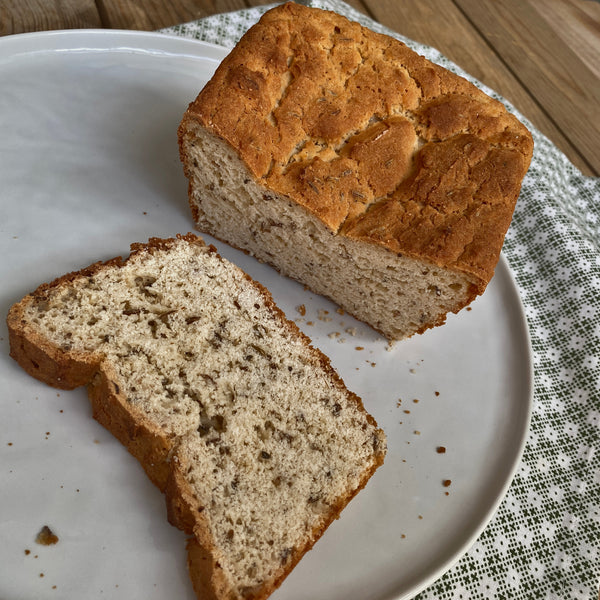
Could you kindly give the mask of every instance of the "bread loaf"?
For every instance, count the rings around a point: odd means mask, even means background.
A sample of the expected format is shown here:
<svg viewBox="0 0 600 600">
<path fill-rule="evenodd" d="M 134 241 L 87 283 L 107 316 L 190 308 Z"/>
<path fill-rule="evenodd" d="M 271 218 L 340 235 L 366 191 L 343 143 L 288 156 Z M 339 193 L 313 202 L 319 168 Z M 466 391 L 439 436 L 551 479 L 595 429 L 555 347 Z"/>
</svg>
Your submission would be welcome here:
<svg viewBox="0 0 600 600">
<path fill-rule="evenodd" d="M 288 2 L 269 11 L 247 32 L 187 110 L 179 128 L 180 155 L 189 184 L 189 202 L 197 228 L 248 252 L 326 296 L 394 341 L 443 323 L 448 312 L 457 312 L 484 291 L 493 274 L 532 153 L 532 138 L 526 128 L 501 105 L 464 79 L 424 59 L 397 40 L 376 33 L 333 13 Z"/>
<path fill-rule="evenodd" d="M 199 599 L 266 599 L 384 460 L 385 438 L 356 395 L 348 391 L 327 360 L 281 312 L 265 289 L 193 235 L 167 240 L 152 239 L 147 245 L 134 244 L 130 257 L 97 264 L 44 285 L 11 308 L 8 317 L 11 354 L 28 373 L 53 386 L 67 390 L 87 383 L 95 417 L 121 440 L 166 495 L 169 521 L 193 536 L 189 544 L 189 568 Z"/>
</svg>

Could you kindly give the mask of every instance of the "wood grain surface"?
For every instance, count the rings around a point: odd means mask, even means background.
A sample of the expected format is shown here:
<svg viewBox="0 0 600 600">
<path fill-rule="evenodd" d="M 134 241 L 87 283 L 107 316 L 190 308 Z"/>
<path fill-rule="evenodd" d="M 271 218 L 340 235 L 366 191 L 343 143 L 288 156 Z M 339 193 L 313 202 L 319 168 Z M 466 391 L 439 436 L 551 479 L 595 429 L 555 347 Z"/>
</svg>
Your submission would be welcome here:
<svg viewBox="0 0 600 600">
<path fill-rule="evenodd" d="M 600 176 L 600 3 L 596 0 L 348 0 L 348 4 L 390 28 L 412 39 L 435 47 L 451 60 L 507 99 L 563 151 L 584 174 Z M 81 28 L 99 28 L 153 30 L 219 13 L 270 3 L 263 0 L 0 0 L 0 36 L 35 31 Z"/>
</svg>

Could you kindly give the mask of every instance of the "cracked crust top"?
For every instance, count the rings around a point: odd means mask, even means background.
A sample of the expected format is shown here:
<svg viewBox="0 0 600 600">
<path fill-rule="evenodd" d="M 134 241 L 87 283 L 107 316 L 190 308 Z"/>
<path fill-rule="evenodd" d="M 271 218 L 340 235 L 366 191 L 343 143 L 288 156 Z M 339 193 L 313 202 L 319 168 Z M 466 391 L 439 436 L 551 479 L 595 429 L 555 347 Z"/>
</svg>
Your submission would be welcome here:
<svg viewBox="0 0 600 600">
<path fill-rule="evenodd" d="M 258 23 L 248 31 L 187 111 L 181 130 L 193 119 L 233 146 L 254 177 L 266 188 L 288 196 L 319 218 L 332 232 L 380 245 L 396 253 L 423 258 L 437 265 L 467 273 L 482 292 L 493 273 L 533 151 L 533 141 L 527 129 L 501 105 L 464 79 L 426 60 L 393 38 L 375 33 L 335 13 L 288 3 L 267 12 Z"/>
</svg>

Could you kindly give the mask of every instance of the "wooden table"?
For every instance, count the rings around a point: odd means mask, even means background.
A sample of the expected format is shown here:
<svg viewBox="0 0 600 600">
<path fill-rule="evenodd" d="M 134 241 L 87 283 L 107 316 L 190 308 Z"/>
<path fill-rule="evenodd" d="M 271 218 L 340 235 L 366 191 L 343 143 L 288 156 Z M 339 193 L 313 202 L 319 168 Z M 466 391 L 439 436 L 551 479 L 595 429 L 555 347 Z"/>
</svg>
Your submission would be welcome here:
<svg viewBox="0 0 600 600">
<path fill-rule="evenodd" d="M 351 5 L 399 33 L 437 48 L 450 59 L 513 103 L 532 123 L 558 146 L 582 172 L 588 175 L 600 175 L 600 2 L 596 0 L 347 0 Z M 269 3 L 262 0 L 0 0 L 0 35 L 45 30 L 81 28 L 103 28 L 152 30 L 200 18 L 211 14 Z"/>
</svg>

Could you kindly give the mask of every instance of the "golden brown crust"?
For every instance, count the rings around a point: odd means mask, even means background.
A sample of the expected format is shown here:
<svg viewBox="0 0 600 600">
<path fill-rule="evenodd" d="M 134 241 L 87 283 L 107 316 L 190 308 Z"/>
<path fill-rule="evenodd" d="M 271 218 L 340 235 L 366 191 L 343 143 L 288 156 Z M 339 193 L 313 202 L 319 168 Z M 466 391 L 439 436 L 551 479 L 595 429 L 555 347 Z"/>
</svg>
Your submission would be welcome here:
<svg viewBox="0 0 600 600">
<path fill-rule="evenodd" d="M 260 185 L 287 196 L 319 218 L 326 227 L 342 235 L 383 246 L 393 252 L 421 258 L 446 268 L 470 274 L 481 293 L 493 273 L 532 154 L 532 138 L 526 128 L 501 105 L 464 79 L 424 59 L 393 38 L 377 34 L 334 13 L 288 3 L 267 12 L 258 24 L 249 30 L 189 108 L 180 127 L 180 145 L 187 131 L 200 124 L 225 140 L 234 148 Z"/>
<path fill-rule="evenodd" d="M 9 335 L 10 355 L 27 373 L 39 380 L 53 387 L 70 390 L 85 384 L 90 380 L 97 371 L 101 358 L 95 355 L 75 353 L 66 353 L 50 343 L 26 325 L 26 321 L 23 316 L 24 303 L 30 298 L 26 297 L 20 303 L 16 304 L 10 309 L 7 319 L 7 323 Z"/>
<path fill-rule="evenodd" d="M 169 457 L 174 445 L 174 439 L 166 435 L 160 428 L 155 426 L 138 410 L 128 401 L 115 382 L 117 378 L 111 375 L 110 367 L 104 364 L 88 384 L 88 394 L 91 404 L 94 418 L 117 438 L 140 463 L 153 483 L 163 492 L 170 472 Z"/>
</svg>

